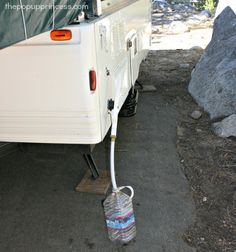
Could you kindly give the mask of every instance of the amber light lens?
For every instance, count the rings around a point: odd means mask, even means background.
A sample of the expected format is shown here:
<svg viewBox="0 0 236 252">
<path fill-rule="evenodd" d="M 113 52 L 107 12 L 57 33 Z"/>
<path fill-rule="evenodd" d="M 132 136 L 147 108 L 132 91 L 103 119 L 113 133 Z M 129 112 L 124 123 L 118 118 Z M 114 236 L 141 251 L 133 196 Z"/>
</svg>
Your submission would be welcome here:
<svg viewBox="0 0 236 252">
<path fill-rule="evenodd" d="M 96 90 L 96 86 L 97 85 L 96 81 L 97 83 L 96 78 L 96 71 L 92 70 L 89 72 L 90 82 L 90 89 L 91 91 L 95 91 Z"/>
<path fill-rule="evenodd" d="M 52 40 L 55 41 L 67 41 L 71 39 L 72 38 L 72 34 L 70 30 L 53 30 L 50 35 Z"/>
</svg>

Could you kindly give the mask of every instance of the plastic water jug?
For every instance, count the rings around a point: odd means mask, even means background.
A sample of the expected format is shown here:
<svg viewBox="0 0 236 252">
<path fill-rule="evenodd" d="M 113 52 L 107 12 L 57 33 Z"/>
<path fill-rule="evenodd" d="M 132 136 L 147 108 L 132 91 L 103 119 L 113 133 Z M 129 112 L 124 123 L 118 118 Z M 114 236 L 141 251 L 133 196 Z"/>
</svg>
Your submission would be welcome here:
<svg viewBox="0 0 236 252">
<path fill-rule="evenodd" d="M 123 243 L 127 243 L 133 239 L 136 235 L 135 219 L 134 214 L 132 200 L 134 193 L 133 188 L 129 186 L 125 187 L 119 187 L 118 190 L 109 195 L 104 202 L 104 209 L 109 238 L 111 241 L 115 241 Z M 128 187 L 131 191 L 131 196 L 128 195 L 120 190 Z"/>
</svg>

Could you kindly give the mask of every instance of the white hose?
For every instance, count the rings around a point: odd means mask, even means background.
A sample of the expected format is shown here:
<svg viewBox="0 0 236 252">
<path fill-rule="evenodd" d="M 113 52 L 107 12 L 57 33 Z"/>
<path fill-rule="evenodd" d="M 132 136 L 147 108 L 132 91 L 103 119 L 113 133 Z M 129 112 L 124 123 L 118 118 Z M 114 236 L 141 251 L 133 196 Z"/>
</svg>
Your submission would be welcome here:
<svg viewBox="0 0 236 252">
<path fill-rule="evenodd" d="M 115 171 L 115 159 L 114 161 L 115 157 L 115 140 L 112 139 L 111 141 L 110 154 L 110 167 L 111 179 L 112 183 L 113 191 L 117 191 L 118 190 L 116 182 Z"/>
<path fill-rule="evenodd" d="M 114 161 L 115 155 L 115 137 L 112 137 L 111 140 L 110 157 L 110 168 L 111 178 L 113 190 L 113 192 L 117 192 L 123 190 L 121 189 L 127 188 L 129 189 L 131 193 L 130 198 L 131 200 L 134 196 L 134 191 L 132 187 L 131 186 L 127 186 L 117 187 L 115 172 L 115 159 Z"/>
<path fill-rule="evenodd" d="M 121 190 L 126 187 L 126 188 L 130 189 L 131 193 L 131 194 L 130 198 L 132 199 L 134 195 L 134 191 L 132 187 L 130 186 L 121 187 L 117 187 L 115 171 L 115 143 L 117 132 L 118 120 L 119 108 L 119 104 L 121 93 L 121 84 L 120 82 L 117 88 L 117 92 L 115 100 L 114 108 L 111 113 L 111 119 L 112 123 L 111 132 L 111 138 L 110 157 L 110 171 L 111 179 L 113 190 L 113 192 L 117 192 Z"/>
<path fill-rule="evenodd" d="M 115 167 L 115 143 L 117 132 L 118 119 L 118 115 L 119 111 L 116 104 L 115 105 L 113 112 L 112 110 L 111 116 L 112 120 L 111 137 L 110 157 L 110 170 L 112 185 L 114 193 L 116 191 L 118 191 L 117 182 L 116 184 Z"/>
</svg>

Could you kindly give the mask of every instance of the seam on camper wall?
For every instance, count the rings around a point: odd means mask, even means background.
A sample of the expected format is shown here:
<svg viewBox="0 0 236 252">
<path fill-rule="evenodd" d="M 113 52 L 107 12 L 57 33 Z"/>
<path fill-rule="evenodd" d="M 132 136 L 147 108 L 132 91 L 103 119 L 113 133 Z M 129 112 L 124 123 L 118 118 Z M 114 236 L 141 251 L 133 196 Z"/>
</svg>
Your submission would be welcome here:
<svg viewBox="0 0 236 252">
<path fill-rule="evenodd" d="M 24 13 L 23 8 L 22 0 L 18 0 L 20 1 L 21 9 L 21 11 L 23 23 L 24 28 L 25 38 L 26 40 L 28 38 L 27 33 L 26 25 Z"/>
</svg>

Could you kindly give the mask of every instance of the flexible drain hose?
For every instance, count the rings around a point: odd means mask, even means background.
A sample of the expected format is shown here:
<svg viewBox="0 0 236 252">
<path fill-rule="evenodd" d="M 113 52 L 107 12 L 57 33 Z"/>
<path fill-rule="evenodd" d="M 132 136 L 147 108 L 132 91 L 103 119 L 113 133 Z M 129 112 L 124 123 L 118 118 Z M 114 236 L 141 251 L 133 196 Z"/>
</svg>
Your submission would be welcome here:
<svg viewBox="0 0 236 252">
<path fill-rule="evenodd" d="M 115 108 L 112 112 L 112 122 L 111 135 L 111 139 L 110 156 L 110 167 L 111 179 L 112 183 L 113 191 L 118 191 L 117 182 L 116 184 L 115 167 L 115 144 L 117 132 L 118 116 L 118 110 L 115 106 Z"/>
<path fill-rule="evenodd" d="M 135 237 L 136 233 L 135 220 L 133 208 L 132 199 L 134 195 L 134 191 L 131 186 L 127 186 L 117 187 L 115 172 L 115 144 L 117 132 L 118 118 L 119 108 L 118 103 L 119 99 L 116 99 L 114 109 L 110 112 L 112 121 L 111 136 L 110 159 L 110 169 L 112 185 L 112 189 L 113 193 L 110 194 L 103 203 L 107 226 L 109 239 L 112 241 L 117 241 L 127 243 Z M 128 188 L 132 194 L 130 196 L 122 191 L 124 188 Z"/>
<path fill-rule="evenodd" d="M 110 173 L 111 177 L 112 187 L 113 192 L 117 192 L 125 188 L 127 188 L 131 191 L 131 195 L 130 198 L 132 199 L 134 195 L 134 191 L 132 187 L 131 186 L 127 186 L 117 187 L 115 169 L 115 144 L 117 132 L 118 118 L 118 110 L 115 110 L 113 114 L 112 112 L 112 121 L 111 138 L 110 155 Z"/>
<path fill-rule="evenodd" d="M 115 159 L 114 161 L 115 155 L 115 139 L 112 138 L 111 141 L 110 156 L 110 167 L 111 179 L 112 183 L 113 191 L 117 191 L 118 190 L 116 181 L 115 172 Z"/>
</svg>

